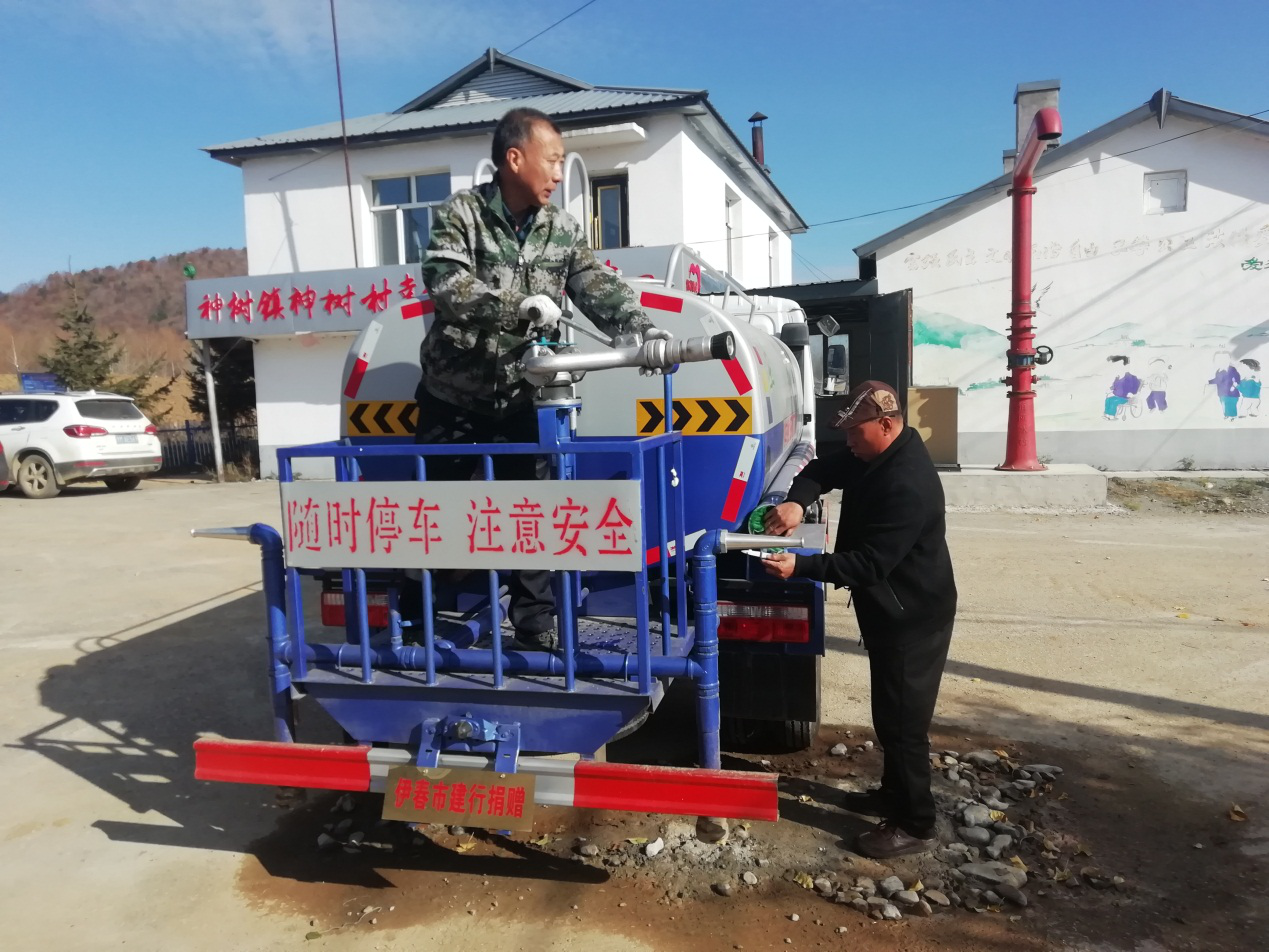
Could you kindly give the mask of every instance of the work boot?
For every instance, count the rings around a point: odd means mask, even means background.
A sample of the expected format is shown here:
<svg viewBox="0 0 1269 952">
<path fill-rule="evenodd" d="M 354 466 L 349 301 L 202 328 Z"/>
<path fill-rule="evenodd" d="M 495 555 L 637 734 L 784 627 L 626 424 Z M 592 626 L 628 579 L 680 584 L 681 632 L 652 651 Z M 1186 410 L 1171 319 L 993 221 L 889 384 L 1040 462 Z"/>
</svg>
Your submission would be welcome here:
<svg viewBox="0 0 1269 952">
<path fill-rule="evenodd" d="M 696 829 L 697 840 L 707 843 L 721 843 L 726 841 L 729 831 L 729 824 L 727 818 L 702 816 L 697 818 Z"/>
<path fill-rule="evenodd" d="M 889 820 L 884 820 L 873 830 L 859 835 L 856 840 L 855 851 L 861 855 L 876 859 L 885 859 L 927 852 L 937 847 L 939 841 L 934 837 L 924 838 L 911 835 Z"/>
<path fill-rule="evenodd" d="M 559 645 L 558 633 L 553 627 L 540 632 L 532 632 L 517 630 L 514 635 L 513 645 L 521 650 L 540 651 L 547 651 L 556 649 Z"/>
<path fill-rule="evenodd" d="M 843 794 L 841 804 L 848 812 L 870 816 L 884 817 L 893 812 L 893 803 L 887 794 L 880 788 L 876 788 L 867 790 L 847 792 Z"/>
</svg>

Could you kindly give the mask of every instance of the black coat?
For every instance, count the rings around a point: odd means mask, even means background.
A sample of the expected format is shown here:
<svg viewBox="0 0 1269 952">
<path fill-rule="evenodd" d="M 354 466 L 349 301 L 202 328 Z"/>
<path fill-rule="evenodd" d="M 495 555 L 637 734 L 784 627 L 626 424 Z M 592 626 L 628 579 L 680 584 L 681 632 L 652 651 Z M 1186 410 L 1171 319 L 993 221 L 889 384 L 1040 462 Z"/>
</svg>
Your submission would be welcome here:
<svg viewBox="0 0 1269 952">
<path fill-rule="evenodd" d="M 953 621 L 957 595 L 946 538 L 945 501 L 939 476 L 918 433 L 906 426 L 896 440 L 873 461 L 865 463 L 846 450 L 812 461 L 794 481 L 787 498 L 806 506 L 831 489 L 843 489 L 838 533 L 833 553 L 797 557 L 794 574 L 850 588 L 862 636 L 866 644 L 908 644 L 934 633 Z"/>
</svg>

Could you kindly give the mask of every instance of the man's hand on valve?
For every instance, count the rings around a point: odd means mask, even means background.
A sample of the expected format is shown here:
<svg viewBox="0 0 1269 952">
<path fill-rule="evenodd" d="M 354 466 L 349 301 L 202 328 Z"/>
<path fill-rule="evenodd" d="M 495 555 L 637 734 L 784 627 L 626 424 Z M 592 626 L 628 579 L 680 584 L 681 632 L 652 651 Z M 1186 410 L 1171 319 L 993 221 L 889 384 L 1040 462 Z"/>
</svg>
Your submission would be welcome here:
<svg viewBox="0 0 1269 952">
<path fill-rule="evenodd" d="M 798 502 L 786 502 L 769 508 L 764 517 L 764 529 L 768 534 L 783 536 L 788 535 L 802 523 L 804 516 L 804 509 Z"/>
<path fill-rule="evenodd" d="M 762 565 L 765 571 L 770 575 L 780 579 L 789 579 L 794 573 L 796 556 L 791 553 L 785 552 L 783 553 L 764 553 L 762 559 Z"/>
<path fill-rule="evenodd" d="M 526 297 L 519 306 L 520 318 L 529 320 L 529 328 L 545 334 L 553 332 L 558 326 L 561 315 L 561 307 L 550 297 L 543 294 L 537 294 Z"/>
<path fill-rule="evenodd" d="M 650 326 L 643 331 L 642 336 L 644 342 L 643 351 L 644 362 L 649 365 L 641 367 L 639 371 L 642 376 L 655 376 L 660 375 L 674 365 L 663 359 L 665 348 L 653 342 L 658 341 L 664 341 L 668 344 L 673 339 L 673 335 L 670 331 L 654 326 Z"/>
</svg>

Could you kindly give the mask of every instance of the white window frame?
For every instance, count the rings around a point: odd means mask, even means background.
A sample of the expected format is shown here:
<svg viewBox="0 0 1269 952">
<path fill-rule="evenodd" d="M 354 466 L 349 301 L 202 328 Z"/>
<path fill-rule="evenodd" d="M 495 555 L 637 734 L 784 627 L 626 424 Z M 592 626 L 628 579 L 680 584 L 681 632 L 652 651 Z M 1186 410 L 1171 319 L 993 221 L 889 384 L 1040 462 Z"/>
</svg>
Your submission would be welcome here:
<svg viewBox="0 0 1269 952">
<path fill-rule="evenodd" d="M 377 176 L 369 181 L 370 205 L 377 259 L 380 266 L 418 263 L 399 260 L 391 261 L 385 260 L 383 250 L 380 246 L 379 214 L 395 209 L 397 258 L 406 257 L 406 234 L 404 226 L 405 210 L 420 208 L 435 208 L 444 202 L 452 191 L 452 177 L 449 169 L 432 169 L 392 175 Z M 406 203 L 391 205 L 374 205 L 375 186 L 377 182 L 403 178 L 408 181 L 411 201 Z M 445 198 L 422 202 L 415 200 L 417 195 L 417 177 L 438 176 L 445 175 L 451 182 Z M 421 246 L 419 250 L 421 259 L 424 250 Z"/>
<path fill-rule="evenodd" d="M 1143 179 L 1143 212 L 1149 215 L 1168 214 L 1187 211 L 1188 205 L 1188 175 L 1185 169 L 1156 172 L 1145 172 Z M 1154 185 L 1169 181 L 1180 181 L 1180 198 L 1179 205 L 1166 205 L 1159 201 L 1152 204 L 1152 197 L 1151 192 Z"/>
<path fill-rule="evenodd" d="M 736 233 L 741 224 L 740 217 L 740 196 L 734 192 L 729 187 L 725 187 L 725 216 L 726 272 L 734 277 L 741 264 L 740 243 L 742 237 Z"/>
</svg>

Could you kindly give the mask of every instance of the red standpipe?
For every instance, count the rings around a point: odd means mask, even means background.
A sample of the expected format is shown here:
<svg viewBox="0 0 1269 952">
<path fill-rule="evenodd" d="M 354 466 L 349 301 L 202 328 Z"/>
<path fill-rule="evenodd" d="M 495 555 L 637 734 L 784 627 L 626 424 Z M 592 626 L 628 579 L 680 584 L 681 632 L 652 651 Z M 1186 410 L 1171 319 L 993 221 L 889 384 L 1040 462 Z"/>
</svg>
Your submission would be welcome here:
<svg viewBox="0 0 1269 952">
<path fill-rule="evenodd" d="M 1011 471 L 1043 471 L 1046 467 L 1037 459 L 1032 379 L 1036 356 L 1033 321 L 1035 315 L 1031 301 L 1032 273 L 1032 197 L 1036 190 L 1031 176 L 1047 141 L 1061 137 L 1061 121 L 1057 108 L 1041 108 L 1035 116 L 1016 159 L 1010 193 L 1013 201 L 1012 230 L 1012 300 L 1010 344 L 1007 356 L 1009 372 L 1009 408 L 1005 462 L 996 469 Z"/>
</svg>

